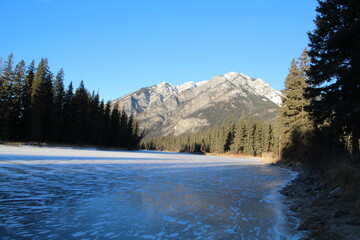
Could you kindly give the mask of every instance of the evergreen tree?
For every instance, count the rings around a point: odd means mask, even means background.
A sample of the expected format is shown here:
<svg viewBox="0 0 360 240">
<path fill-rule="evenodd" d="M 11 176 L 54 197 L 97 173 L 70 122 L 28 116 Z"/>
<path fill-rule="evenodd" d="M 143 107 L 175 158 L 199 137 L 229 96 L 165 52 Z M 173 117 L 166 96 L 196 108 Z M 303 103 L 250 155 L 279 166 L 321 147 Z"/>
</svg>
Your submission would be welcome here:
<svg viewBox="0 0 360 240">
<path fill-rule="evenodd" d="M 20 138 L 22 121 L 24 109 L 24 104 L 22 94 L 25 84 L 26 63 L 22 60 L 16 66 L 14 70 L 14 81 L 12 85 L 11 91 L 12 93 L 9 100 L 10 107 L 9 118 L 10 122 L 9 123 L 10 132 L 9 134 L 9 138 L 15 140 Z"/>
<path fill-rule="evenodd" d="M 0 58 L 0 79 L 2 77 L 4 65 L 3 67 L 3 60 L 1 56 Z"/>
<path fill-rule="evenodd" d="M 264 151 L 263 149 L 264 145 L 263 134 L 263 127 L 261 123 L 262 122 L 256 121 L 255 124 L 254 141 L 254 156 L 259 156 Z"/>
<path fill-rule="evenodd" d="M 111 136 L 111 109 L 110 102 L 108 101 L 105 106 L 104 115 L 104 120 L 106 128 L 104 130 L 103 138 L 103 142 L 104 146 L 111 145 L 111 140 L 110 142 Z M 122 127 L 119 128 L 122 129 Z"/>
<path fill-rule="evenodd" d="M 79 86 L 75 91 L 75 92 L 72 103 L 74 112 L 74 121 L 71 126 L 72 129 L 75 134 L 75 143 L 82 144 L 86 143 L 87 139 L 88 132 L 87 121 L 87 117 L 86 115 L 88 110 L 89 104 L 89 94 L 87 90 L 84 85 L 84 81 L 81 81 Z"/>
<path fill-rule="evenodd" d="M 101 146 L 103 146 L 105 141 L 105 135 L 107 127 L 106 124 L 107 120 L 105 112 L 105 105 L 104 100 L 101 100 L 99 107 L 98 117 L 99 121 L 98 132 L 96 141 L 96 145 Z"/>
<path fill-rule="evenodd" d="M 120 119 L 119 140 L 119 144 L 123 146 L 126 146 L 127 142 L 127 133 L 129 133 L 128 128 L 128 117 L 125 111 L 125 109 L 122 109 Z"/>
<path fill-rule="evenodd" d="M 10 113 L 12 108 L 12 99 L 14 94 L 13 87 L 15 79 L 13 68 L 13 54 L 11 53 L 8 57 L 7 61 L 5 61 L 4 67 L 2 72 L 2 76 L 0 78 L 0 134 L 0 138 L 9 138 L 9 136 L 11 129 L 10 123 L 11 121 Z"/>
<path fill-rule="evenodd" d="M 235 126 L 235 131 L 233 143 L 231 146 L 231 152 L 236 153 L 241 153 L 244 151 L 244 147 L 246 135 L 246 126 L 244 118 L 241 116 Z"/>
<path fill-rule="evenodd" d="M 360 72 L 360 17 L 360 5 L 359 1 L 328 0 L 324 1 L 319 1 L 319 6 L 316 10 L 318 14 L 315 20 L 316 28 L 311 34 L 309 32 L 311 65 L 308 73 L 310 86 L 308 98 L 311 99 L 310 108 L 310 112 L 318 127 L 322 129 L 328 127 L 335 136 L 335 141 L 345 133 L 350 135 L 352 139 L 351 146 L 352 153 L 360 160 L 359 151 L 359 142 L 360 128 L 359 124 L 360 114 L 360 82 L 359 78 Z"/>
<path fill-rule="evenodd" d="M 235 134 L 235 127 L 233 121 L 233 117 L 231 117 L 228 121 L 226 125 L 225 123 L 224 130 L 224 140 L 223 151 L 226 152 L 230 151 L 231 146 L 233 143 L 234 138 Z"/>
<path fill-rule="evenodd" d="M 246 127 L 246 137 L 244 147 L 244 154 L 249 155 L 255 155 L 255 147 L 254 145 L 255 141 L 255 137 L 256 125 L 253 118 L 251 117 L 250 117 L 247 122 Z"/>
<path fill-rule="evenodd" d="M 129 140 L 128 141 L 126 145 L 128 145 L 125 147 L 131 148 L 133 144 L 132 142 L 134 137 L 133 135 L 134 125 L 135 124 L 134 121 L 133 115 L 131 114 L 128 119 L 128 120 L 125 132 L 125 138 Z"/>
<path fill-rule="evenodd" d="M 49 139 L 50 127 L 50 114 L 52 106 L 53 97 L 52 74 L 49 69 L 48 63 L 47 59 L 41 59 L 41 60 L 37 68 L 36 72 L 31 88 L 31 117 L 29 129 L 29 135 L 30 140 L 39 141 L 45 141 Z"/>
<path fill-rule="evenodd" d="M 52 121 L 52 141 L 59 142 L 61 141 L 61 136 L 60 132 L 63 130 L 64 114 L 65 91 L 64 84 L 64 73 L 63 69 L 60 69 L 55 78 L 54 86 L 53 105 L 51 121 Z"/>
<path fill-rule="evenodd" d="M 100 125 L 101 117 L 101 112 L 100 105 L 99 94 L 96 94 L 93 92 L 90 99 L 89 109 L 88 114 L 88 118 L 87 118 L 89 122 L 88 127 L 89 125 L 89 131 L 88 129 L 89 134 L 88 139 L 90 144 L 97 145 L 98 143 L 97 139 L 99 138 Z"/>
<path fill-rule="evenodd" d="M 112 110 L 111 112 L 110 121 L 110 143 L 111 146 L 117 146 L 122 145 L 120 142 L 120 124 L 119 126 L 120 120 L 120 113 L 118 109 L 118 105 L 115 105 Z"/>
<path fill-rule="evenodd" d="M 283 90 L 282 103 L 279 113 L 280 115 L 279 119 L 281 131 L 280 139 L 281 151 L 285 158 L 289 158 L 291 156 L 285 156 L 287 151 L 289 153 L 294 151 L 293 147 L 298 144 L 298 150 L 302 145 L 304 148 L 309 140 L 309 134 L 313 129 L 313 124 L 305 107 L 310 103 L 305 96 L 305 91 L 308 86 L 306 73 L 309 65 L 309 61 L 307 53 L 305 49 L 298 61 L 292 60 L 289 73 L 285 81 L 285 89 Z M 296 157 L 299 158 L 302 156 L 292 156 L 292 158 Z"/>
<path fill-rule="evenodd" d="M 262 132 L 263 140 L 263 152 L 271 152 L 273 151 L 274 137 L 273 129 L 271 125 L 272 124 L 266 123 L 263 127 L 263 134 Z"/>
<path fill-rule="evenodd" d="M 35 63 L 33 60 L 30 65 L 28 67 L 25 76 L 25 81 L 23 86 L 21 98 L 22 98 L 22 115 L 20 131 L 20 139 L 24 140 L 28 140 L 27 131 L 28 130 L 31 118 L 31 95 L 32 83 L 34 79 L 35 75 Z"/>
<path fill-rule="evenodd" d="M 72 126 L 74 122 L 75 110 L 73 103 L 73 96 L 74 98 L 73 87 L 72 82 L 70 82 L 65 93 L 63 105 L 63 122 L 62 124 L 63 128 L 60 134 L 60 141 L 68 143 L 74 143 L 75 141 L 75 135 L 73 131 L 73 127 Z"/>
<path fill-rule="evenodd" d="M 132 134 L 131 139 L 130 149 L 138 149 L 139 147 L 140 141 L 143 135 L 143 133 L 140 133 L 140 129 L 139 124 L 137 121 L 135 121 Z"/>
</svg>

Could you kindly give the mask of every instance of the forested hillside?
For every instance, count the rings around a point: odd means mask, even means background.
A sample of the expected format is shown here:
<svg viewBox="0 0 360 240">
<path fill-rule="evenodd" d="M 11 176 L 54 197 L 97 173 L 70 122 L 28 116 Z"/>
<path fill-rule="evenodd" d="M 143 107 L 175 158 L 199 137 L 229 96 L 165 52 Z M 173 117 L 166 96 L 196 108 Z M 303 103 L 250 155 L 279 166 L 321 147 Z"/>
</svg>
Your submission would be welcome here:
<svg viewBox="0 0 360 240">
<path fill-rule="evenodd" d="M 128 116 L 125 112 L 114 107 L 100 99 L 99 94 L 89 92 L 85 87 L 83 82 L 74 90 L 71 82 L 66 89 L 64 83 L 64 72 L 62 68 L 56 75 L 50 71 L 47 58 L 41 60 L 36 68 L 33 60 L 27 67 L 25 61 L 20 61 L 15 65 L 13 56 L 11 53 L 4 62 L 0 61 L 0 141 L 16 141 L 89 145 L 131 148 L 137 148 L 142 136 L 139 129 L 138 123 L 134 121 L 132 115 Z"/>
</svg>

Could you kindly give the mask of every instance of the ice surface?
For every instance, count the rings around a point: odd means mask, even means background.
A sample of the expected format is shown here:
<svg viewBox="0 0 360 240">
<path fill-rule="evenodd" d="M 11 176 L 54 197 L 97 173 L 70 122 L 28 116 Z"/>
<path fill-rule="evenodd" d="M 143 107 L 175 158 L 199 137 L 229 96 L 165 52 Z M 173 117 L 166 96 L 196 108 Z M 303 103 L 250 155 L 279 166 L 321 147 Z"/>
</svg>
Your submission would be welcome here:
<svg viewBox="0 0 360 240">
<path fill-rule="evenodd" d="M 145 151 L 131 152 L 121 151 L 101 151 L 92 149 L 51 148 L 29 147 L 12 147 L 0 145 L 0 235 L 4 240 L 11 239 L 291 239 L 298 238 L 286 215 L 287 208 L 282 197 L 277 191 L 279 187 L 293 177 L 292 172 L 278 167 L 263 165 L 258 159 L 243 159 Z"/>
</svg>

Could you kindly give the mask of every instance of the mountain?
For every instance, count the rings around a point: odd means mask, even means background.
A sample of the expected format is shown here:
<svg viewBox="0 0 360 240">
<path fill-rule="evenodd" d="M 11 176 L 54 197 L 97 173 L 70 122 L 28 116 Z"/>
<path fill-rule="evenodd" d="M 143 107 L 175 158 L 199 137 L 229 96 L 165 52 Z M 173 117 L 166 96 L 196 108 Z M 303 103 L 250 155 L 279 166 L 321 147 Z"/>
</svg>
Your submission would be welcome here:
<svg viewBox="0 0 360 240">
<path fill-rule="evenodd" d="M 178 86 L 174 86 L 165 82 L 152 86 L 143 88 L 113 101 L 112 105 L 118 104 L 120 109 L 124 108 L 126 112 L 134 115 L 135 119 L 139 121 L 142 127 L 148 129 L 150 132 L 149 136 L 170 135 L 178 136 L 186 133 L 199 131 L 206 128 L 211 125 L 220 124 L 231 116 L 237 118 L 242 114 L 264 119 L 274 119 L 278 108 L 281 102 L 281 93 L 273 89 L 269 84 L 258 78 L 252 78 L 240 73 L 231 72 L 224 75 L 219 75 L 215 76 L 210 80 L 196 83 L 192 82 L 188 82 Z"/>
</svg>

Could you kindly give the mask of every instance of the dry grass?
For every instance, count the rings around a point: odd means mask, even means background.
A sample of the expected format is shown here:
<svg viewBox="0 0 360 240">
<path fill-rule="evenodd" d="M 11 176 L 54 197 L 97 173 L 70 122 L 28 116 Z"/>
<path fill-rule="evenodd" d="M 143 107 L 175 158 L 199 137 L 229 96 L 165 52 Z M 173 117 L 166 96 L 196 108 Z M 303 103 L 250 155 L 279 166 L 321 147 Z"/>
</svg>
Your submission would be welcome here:
<svg viewBox="0 0 360 240">
<path fill-rule="evenodd" d="M 345 200 L 349 200 L 353 201 L 360 200 L 360 166 L 351 162 L 343 160 L 333 164 L 330 168 L 330 165 L 327 170 L 322 174 L 322 178 L 326 183 L 326 190 L 330 192 L 331 191 L 340 186 L 342 192 L 342 196 Z"/>
<path fill-rule="evenodd" d="M 263 152 L 262 154 L 261 161 L 262 161 L 268 164 L 272 164 L 276 163 L 280 160 L 279 155 L 278 157 L 275 153 L 271 152 Z"/>
<path fill-rule="evenodd" d="M 257 158 L 251 155 L 247 155 L 232 153 L 224 152 L 226 153 L 206 153 L 203 155 L 212 156 L 223 156 L 227 157 L 242 158 Z"/>
</svg>

